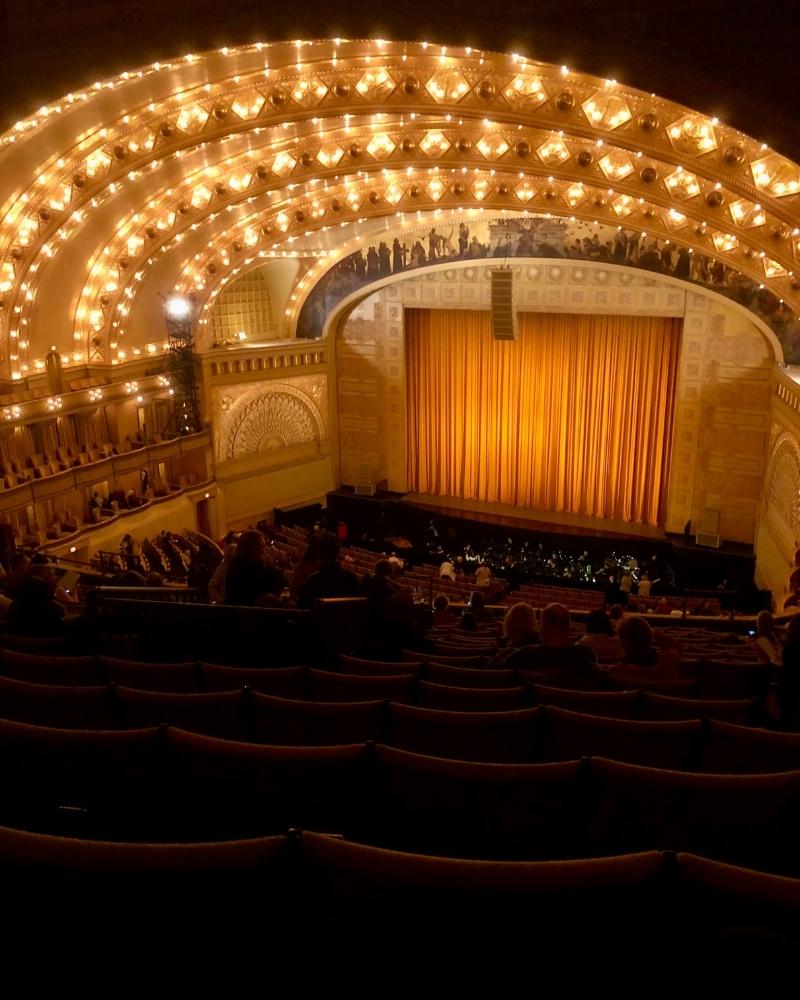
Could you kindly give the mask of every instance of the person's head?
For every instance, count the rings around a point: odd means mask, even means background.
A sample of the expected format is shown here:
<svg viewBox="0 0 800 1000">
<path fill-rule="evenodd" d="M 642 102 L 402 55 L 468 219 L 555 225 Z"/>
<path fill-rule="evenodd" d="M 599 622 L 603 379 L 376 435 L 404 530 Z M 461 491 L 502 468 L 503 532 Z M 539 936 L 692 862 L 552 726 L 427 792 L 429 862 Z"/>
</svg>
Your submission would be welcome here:
<svg viewBox="0 0 800 1000">
<path fill-rule="evenodd" d="M 164 584 L 164 578 L 160 573 L 153 571 L 149 571 L 146 577 L 145 586 L 148 587 L 162 587 Z"/>
<path fill-rule="evenodd" d="M 506 613 L 503 622 L 503 633 L 511 646 L 515 646 L 537 630 L 536 614 L 534 608 L 529 604 L 522 601 L 511 606 Z"/>
<path fill-rule="evenodd" d="M 267 540 L 261 532 L 256 530 L 249 530 L 242 533 L 238 540 L 236 554 L 239 561 L 254 564 L 265 564 L 267 560 Z"/>
<path fill-rule="evenodd" d="M 767 610 L 763 610 L 758 613 L 756 621 L 758 635 L 768 635 L 772 633 L 774 626 L 774 621 L 772 613 Z"/>
<path fill-rule="evenodd" d="M 434 611 L 439 611 L 443 612 L 446 611 L 449 605 L 449 600 L 447 596 L 443 594 L 438 594 L 433 601 L 433 607 Z"/>
<path fill-rule="evenodd" d="M 618 634 L 623 647 L 625 659 L 635 662 L 640 659 L 645 658 L 653 652 L 653 632 L 647 621 L 639 616 L 633 615 L 625 617 L 618 630 Z"/>
<path fill-rule="evenodd" d="M 339 542 L 335 535 L 328 534 L 320 536 L 319 545 L 319 551 L 320 559 L 323 564 L 330 565 L 337 562 L 339 553 Z"/>
<path fill-rule="evenodd" d="M 52 567 L 44 563 L 38 563 L 31 566 L 28 575 L 30 577 L 35 577 L 39 579 L 47 586 L 51 593 L 55 591 L 56 583 L 56 576 Z"/>
<path fill-rule="evenodd" d="M 15 551 L 10 558 L 10 571 L 22 574 L 27 572 L 30 567 L 31 562 L 27 554 L 21 551 Z"/>
<path fill-rule="evenodd" d="M 624 617 L 624 610 L 620 604 L 613 604 L 608 610 L 607 614 L 612 626 L 617 627 Z"/>
<path fill-rule="evenodd" d="M 570 612 L 563 604 L 553 603 L 548 605 L 542 610 L 540 631 L 542 643 L 558 645 L 568 644 L 570 640 Z"/>
<path fill-rule="evenodd" d="M 469 605 L 473 610 L 479 611 L 483 611 L 485 607 L 485 599 L 483 594 L 478 591 L 473 591 L 470 596 Z"/>
<path fill-rule="evenodd" d="M 586 630 L 587 634 L 597 634 L 614 635 L 614 629 L 609 617 L 603 609 L 597 609 L 588 614 L 586 620 Z"/>
<path fill-rule="evenodd" d="M 392 577 L 392 564 L 386 559 L 380 559 L 375 565 L 373 570 L 374 576 L 385 577 Z"/>
</svg>

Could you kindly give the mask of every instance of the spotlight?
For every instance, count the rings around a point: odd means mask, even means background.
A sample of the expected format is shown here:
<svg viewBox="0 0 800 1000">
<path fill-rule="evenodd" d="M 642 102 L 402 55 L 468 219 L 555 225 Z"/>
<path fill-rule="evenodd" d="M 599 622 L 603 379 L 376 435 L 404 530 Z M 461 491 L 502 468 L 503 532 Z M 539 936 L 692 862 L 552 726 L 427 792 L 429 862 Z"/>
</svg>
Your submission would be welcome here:
<svg viewBox="0 0 800 1000">
<path fill-rule="evenodd" d="M 186 297 L 175 295 L 167 299 L 165 308 L 169 318 L 178 321 L 185 320 L 189 315 L 191 311 L 191 303 Z"/>
</svg>

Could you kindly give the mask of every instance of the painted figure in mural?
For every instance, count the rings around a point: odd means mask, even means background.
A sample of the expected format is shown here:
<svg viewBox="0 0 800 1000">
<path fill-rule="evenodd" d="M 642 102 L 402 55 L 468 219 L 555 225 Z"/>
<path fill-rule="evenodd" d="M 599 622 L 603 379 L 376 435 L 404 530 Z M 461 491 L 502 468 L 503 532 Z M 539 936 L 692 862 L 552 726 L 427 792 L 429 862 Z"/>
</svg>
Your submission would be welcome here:
<svg viewBox="0 0 800 1000">
<path fill-rule="evenodd" d="M 441 253 L 443 257 L 453 257 L 457 256 L 455 248 L 452 242 L 453 229 L 451 229 L 447 236 L 442 236 Z"/>
<path fill-rule="evenodd" d="M 378 249 L 379 265 L 379 273 L 381 277 L 385 277 L 391 275 L 391 258 L 389 249 L 387 245 L 384 241 L 380 241 Z"/>
<path fill-rule="evenodd" d="M 403 248 L 398 237 L 395 237 L 392 245 L 392 273 L 398 273 L 404 269 Z"/>
<path fill-rule="evenodd" d="M 358 250 L 353 256 L 356 275 L 362 283 L 366 280 L 367 265 L 362 250 Z"/>
<path fill-rule="evenodd" d="M 469 240 L 469 229 L 465 223 L 461 222 L 459 226 L 458 240 L 459 244 L 459 255 L 463 257 L 467 255 Z"/>
<path fill-rule="evenodd" d="M 377 279 L 380 275 L 380 264 L 378 254 L 374 246 L 369 246 L 367 253 L 367 266 L 366 277 L 367 281 L 372 281 Z"/>
<path fill-rule="evenodd" d="M 441 248 L 443 237 L 437 233 L 435 227 L 432 227 L 428 235 L 429 253 L 429 260 L 432 261 L 440 257 L 441 253 Z"/>
</svg>

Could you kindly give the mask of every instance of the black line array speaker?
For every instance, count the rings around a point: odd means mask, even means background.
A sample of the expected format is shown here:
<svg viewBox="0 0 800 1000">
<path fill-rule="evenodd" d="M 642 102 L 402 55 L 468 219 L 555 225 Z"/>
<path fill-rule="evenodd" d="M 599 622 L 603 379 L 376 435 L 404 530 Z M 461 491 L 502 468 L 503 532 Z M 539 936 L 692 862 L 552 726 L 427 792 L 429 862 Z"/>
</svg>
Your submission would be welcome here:
<svg viewBox="0 0 800 1000">
<path fill-rule="evenodd" d="M 509 268 L 498 268 L 491 271 L 491 308 L 493 337 L 499 340 L 515 340 L 517 329 L 516 314 L 513 303 L 513 271 Z"/>
</svg>

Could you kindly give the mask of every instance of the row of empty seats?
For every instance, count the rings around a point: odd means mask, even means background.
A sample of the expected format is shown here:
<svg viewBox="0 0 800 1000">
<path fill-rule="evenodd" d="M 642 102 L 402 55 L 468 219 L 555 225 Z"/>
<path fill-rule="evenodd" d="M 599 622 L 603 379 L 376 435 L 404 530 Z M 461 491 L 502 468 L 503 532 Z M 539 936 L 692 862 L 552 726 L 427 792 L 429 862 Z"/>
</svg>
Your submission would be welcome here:
<svg viewBox="0 0 800 1000">
<path fill-rule="evenodd" d="M 27 919 L 54 921 L 60 943 L 99 947 L 134 940 L 143 951 L 138 962 L 151 963 L 155 952 L 172 954 L 179 945 L 204 943 L 203 972 L 212 967 L 222 942 L 257 947 L 273 969 L 289 967 L 297 981 L 304 981 L 309 963 L 345 946 L 373 959 L 397 959 L 397 949 L 413 927 L 415 944 L 403 962 L 405 968 L 448 970 L 455 952 L 469 955 L 468 971 L 496 969 L 497 955 L 503 958 L 504 974 L 529 965 L 532 948 L 549 965 L 563 958 L 618 960 L 620 942 L 639 959 L 670 956 L 670 967 L 690 971 L 693 960 L 737 957 L 744 943 L 752 961 L 781 957 L 800 942 L 800 883 L 793 879 L 759 873 L 685 853 L 648 852 L 595 859 L 503 862 L 435 858 L 386 850 L 314 832 L 207 844 L 158 844 L 96 843 L 0 828 L 0 871 L 6 909 L 16 917 L 6 945 L 30 934 Z"/>
<path fill-rule="evenodd" d="M 264 746 L 208 737 L 174 728 L 146 728 L 122 732 L 75 732 L 0 721 L 0 823 L 13 827 L 99 839 L 204 841 L 265 835 L 297 828 L 319 828 L 385 847 L 461 857 L 528 858 L 584 857 L 652 849 L 688 850 L 770 871 L 800 873 L 796 845 L 800 832 L 800 770 L 758 775 L 701 774 L 629 764 L 598 757 L 552 763 L 502 764 L 445 760 L 382 745 L 350 744 L 324 748 Z"/>
<path fill-rule="evenodd" d="M 0 678 L 0 718 L 40 725 L 92 730 L 121 729 L 164 724 L 222 738 L 272 744 L 319 746 L 374 741 L 421 753 L 456 759 L 495 762 L 557 761 L 595 755 L 652 766 L 707 771 L 758 771 L 765 767 L 753 747 L 761 747 L 772 771 L 800 768 L 800 736 L 744 726 L 717 720 L 649 721 L 604 717 L 546 705 L 490 712 L 445 710 L 384 700 L 342 701 L 338 691 L 331 700 L 304 700 L 260 693 L 250 689 L 202 693 L 164 693 L 113 685 L 74 687 L 34 684 Z"/>
</svg>

